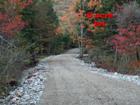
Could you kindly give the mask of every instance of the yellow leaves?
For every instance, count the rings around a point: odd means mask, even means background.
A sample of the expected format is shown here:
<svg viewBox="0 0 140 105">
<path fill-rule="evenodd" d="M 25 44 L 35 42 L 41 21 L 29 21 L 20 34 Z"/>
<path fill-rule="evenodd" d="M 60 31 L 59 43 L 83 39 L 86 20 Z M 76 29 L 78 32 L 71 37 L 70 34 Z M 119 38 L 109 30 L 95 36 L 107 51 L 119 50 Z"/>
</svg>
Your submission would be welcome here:
<svg viewBox="0 0 140 105">
<path fill-rule="evenodd" d="M 95 4 L 93 0 L 89 0 L 91 1 L 88 3 L 88 7 L 92 8 L 96 5 Z"/>
<path fill-rule="evenodd" d="M 88 3 L 88 7 L 91 8 L 95 7 L 95 6 L 99 7 L 97 6 L 101 6 L 101 0 L 90 0 Z"/>
</svg>

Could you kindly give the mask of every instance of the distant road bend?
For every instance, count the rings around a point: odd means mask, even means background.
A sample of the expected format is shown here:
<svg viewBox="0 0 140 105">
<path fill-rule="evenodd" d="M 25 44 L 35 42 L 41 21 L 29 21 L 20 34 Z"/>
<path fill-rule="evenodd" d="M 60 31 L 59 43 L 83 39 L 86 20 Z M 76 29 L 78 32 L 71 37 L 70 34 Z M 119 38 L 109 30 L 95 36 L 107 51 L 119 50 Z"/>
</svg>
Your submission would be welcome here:
<svg viewBox="0 0 140 105">
<path fill-rule="evenodd" d="M 45 84 L 45 88 L 39 104 L 37 105 L 140 105 L 140 87 L 134 84 L 129 82 L 116 80 L 105 77 L 97 74 L 91 73 L 86 65 L 82 65 L 79 60 L 74 57 L 76 52 L 77 51 L 72 50 L 67 53 L 55 56 L 52 56 L 47 59 L 48 60 L 49 68 L 47 71 L 46 75 L 47 79 Z"/>
</svg>

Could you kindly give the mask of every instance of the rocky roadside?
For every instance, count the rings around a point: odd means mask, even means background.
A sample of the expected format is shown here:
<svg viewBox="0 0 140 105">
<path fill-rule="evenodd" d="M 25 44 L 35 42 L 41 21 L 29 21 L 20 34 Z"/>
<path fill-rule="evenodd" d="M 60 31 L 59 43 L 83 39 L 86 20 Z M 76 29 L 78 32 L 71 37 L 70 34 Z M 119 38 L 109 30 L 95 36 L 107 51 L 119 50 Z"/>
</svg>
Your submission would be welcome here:
<svg viewBox="0 0 140 105">
<path fill-rule="evenodd" d="M 46 79 L 46 75 L 45 75 L 47 71 L 48 67 L 46 60 L 45 61 L 41 61 L 37 66 L 28 70 L 27 71 L 29 72 L 25 72 L 25 76 L 23 78 L 21 83 L 15 90 L 10 92 L 9 94 L 10 95 L 6 97 L 2 103 L 0 103 L 0 105 L 36 105 L 39 100 L 41 95 L 42 95 L 44 87 L 44 84 L 43 84 Z"/>
<path fill-rule="evenodd" d="M 110 72 L 106 69 L 101 68 L 97 68 L 95 63 L 94 62 L 90 63 L 88 62 L 87 58 L 83 60 L 81 60 L 79 59 L 81 63 L 81 65 L 85 65 L 85 66 L 89 67 L 89 69 L 92 73 L 96 73 L 106 77 L 113 78 L 114 79 L 127 81 L 131 82 L 140 86 L 140 76 L 138 75 L 132 75 L 122 74 L 115 72 Z"/>
</svg>

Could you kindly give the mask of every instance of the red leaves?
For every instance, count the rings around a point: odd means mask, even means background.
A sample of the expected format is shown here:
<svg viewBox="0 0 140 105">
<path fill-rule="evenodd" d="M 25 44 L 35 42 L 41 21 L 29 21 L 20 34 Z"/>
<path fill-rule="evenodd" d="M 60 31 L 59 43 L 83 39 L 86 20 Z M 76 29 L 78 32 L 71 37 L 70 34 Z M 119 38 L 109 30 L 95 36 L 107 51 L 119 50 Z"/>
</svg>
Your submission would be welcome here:
<svg viewBox="0 0 140 105">
<path fill-rule="evenodd" d="M 105 22 L 99 22 L 95 21 L 93 24 L 94 27 L 104 27 L 108 24 Z"/>
<path fill-rule="evenodd" d="M 32 4 L 33 1 L 31 0 L 25 0 L 27 1 L 19 0 L 8 0 L 9 2 L 10 3 L 18 6 L 22 9 L 26 8 L 27 7 L 31 4 Z"/>
<path fill-rule="evenodd" d="M 26 24 L 27 23 L 22 20 L 22 15 L 20 15 L 20 10 L 24 9 L 25 8 L 31 4 L 32 4 L 32 0 L 6 0 L 4 5 L 3 8 L 6 11 L 2 13 L 0 13 L 0 32 L 4 34 L 5 35 L 12 36 L 18 32 L 25 27 Z M 10 6 L 10 10 L 9 8 Z"/>
<path fill-rule="evenodd" d="M 112 13 L 104 14 L 97 14 L 99 13 L 95 14 L 95 18 L 113 18 L 113 14 Z"/>
<path fill-rule="evenodd" d="M 26 23 L 22 20 L 20 15 L 18 15 L 14 17 L 11 21 L 4 24 L 2 28 L 2 32 L 8 35 L 12 35 L 17 31 L 22 29 L 23 27 L 24 29 L 25 24 Z"/>
<path fill-rule="evenodd" d="M 7 15 L 2 13 L 0 13 L 0 22 L 5 20 L 7 17 Z"/>
<path fill-rule="evenodd" d="M 86 15 L 87 18 L 89 19 L 93 18 L 93 13 L 91 12 L 87 12 Z"/>
<path fill-rule="evenodd" d="M 119 28 L 119 34 L 115 35 L 111 41 L 111 44 L 112 42 L 114 46 L 113 47 L 118 53 L 123 54 L 129 54 L 137 52 L 136 51 L 136 49 L 139 45 L 140 47 L 140 37 L 139 33 L 140 29 L 139 30 L 140 26 L 140 25 L 129 25 L 128 28 Z"/>
<path fill-rule="evenodd" d="M 140 25 L 138 25 L 136 29 L 136 31 L 140 33 Z"/>
<path fill-rule="evenodd" d="M 101 13 L 99 14 L 100 13 L 87 12 L 85 15 L 86 18 L 93 22 L 93 25 L 91 25 L 95 28 L 96 27 L 106 27 L 107 25 L 108 24 L 104 21 L 96 21 L 96 19 L 100 19 L 113 18 L 113 14 L 112 13 L 102 14 Z M 93 21 L 94 19 L 94 23 Z"/>
<path fill-rule="evenodd" d="M 111 13 L 104 14 L 100 14 L 98 13 L 94 14 L 91 12 L 87 12 L 85 16 L 89 19 L 93 18 L 97 18 L 95 19 L 100 18 L 104 19 L 107 18 L 113 18 L 113 14 Z"/>
</svg>

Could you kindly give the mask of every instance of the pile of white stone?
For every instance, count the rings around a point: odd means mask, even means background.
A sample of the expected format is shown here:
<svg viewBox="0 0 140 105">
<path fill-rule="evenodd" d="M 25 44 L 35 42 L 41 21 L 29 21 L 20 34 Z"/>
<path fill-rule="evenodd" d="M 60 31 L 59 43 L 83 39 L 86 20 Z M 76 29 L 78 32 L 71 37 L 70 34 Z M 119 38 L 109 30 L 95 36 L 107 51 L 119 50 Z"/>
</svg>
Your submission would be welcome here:
<svg viewBox="0 0 140 105">
<path fill-rule="evenodd" d="M 89 68 L 87 69 L 93 72 L 91 73 L 96 73 L 107 77 L 119 80 L 123 80 L 135 83 L 135 84 L 140 85 L 140 76 L 136 75 L 128 75 L 122 74 L 115 72 L 108 72 L 108 70 L 101 68 L 97 68 L 95 63 L 93 62 L 90 64 L 83 62 L 85 61 L 80 60 L 81 64 L 81 65 L 85 65 Z"/>
<path fill-rule="evenodd" d="M 44 82 L 46 79 L 46 75 L 45 75 L 48 68 L 47 63 L 48 62 L 43 62 L 39 64 L 35 67 L 29 70 L 29 71 L 23 79 L 20 86 L 15 89 L 15 90 L 10 92 L 9 96 L 5 98 L 5 102 L 1 105 L 36 105 L 38 102 L 42 94 L 44 87 Z"/>
</svg>

